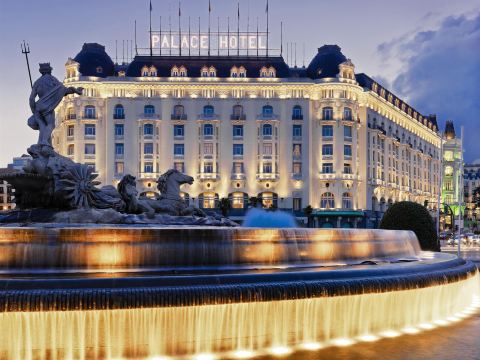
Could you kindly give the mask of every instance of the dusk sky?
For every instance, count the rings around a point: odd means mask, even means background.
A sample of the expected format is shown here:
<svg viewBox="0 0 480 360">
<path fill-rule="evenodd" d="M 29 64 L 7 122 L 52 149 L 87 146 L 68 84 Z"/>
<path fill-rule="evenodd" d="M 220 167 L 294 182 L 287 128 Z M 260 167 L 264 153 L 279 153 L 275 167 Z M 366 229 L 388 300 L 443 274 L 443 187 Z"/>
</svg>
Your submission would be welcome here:
<svg viewBox="0 0 480 360">
<path fill-rule="evenodd" d="M 297 41 L 297 65 L 303 66 L 303 44 L 307 66 L 319 46 L 326 44 L 338 44 L 346 56 L 352 59 L 357 71 L 369 74 L 424 114 L 436 113 L 442 130 L 446 119 L 454 120 L 458 134 L 462 124 L 465 128 L 465 160 L 470 162 L 480 157 L 479 137 L 480 103 L 480 6 L 477 0 L 405 0 L 401 1 L 379 0 L 346 0 L 342 1 L 310 0 L 270 0 L 270 15 L 271 47 L 280 47 L 280 20 L 284 23 L 284 44 Z M 148 46 L 148 0 L 85 0 L 74 2 L 59 0 L 44 1 L 0 0 L 0 66 L 1 70 L 0 95 L 0 167 L 4 167 L 13 157 L 23 154 L 28 146 L 36 142 L 37 134 L 25 124 L 30 114 L 28 103 L 30 88 L 24 55 L 20 53 L 20 43 L 25 39 L 30 45 L 30 62 L 34 81 L 38 76 L 38 62 L 50 62 L 54 68 L 53 75 L 62 80 L 64 76 L 64 65 L 68 57 L 74 57 L 80 50 L 84 42 L 97 42 L 106 46 L 107 51 L 115 61 L 115 43 L 133 39 L 134 20 L 137 20 L 139 46 Z M 246 29 L 247 15 L 252 25 L 259 18 L 261 28 L 265 29 L 265 0 L 240 0 L 241 28 Z M 208 18 L 208 0 L 182 0 L 182 21 L 185 29 L 190 15 L 195 20 L 200 16 L 205 31 Z M 218 16 L 224 29 L 228 15 L 236 25 L 237 1 L 223 0 L 212 0 L 212 24 L 216 27 Z M 160 14 L 166 20 L 170 14 L 177 21 L 178 1 L 152 0 L 154 28 L 158 28 Z"/>
</svg>

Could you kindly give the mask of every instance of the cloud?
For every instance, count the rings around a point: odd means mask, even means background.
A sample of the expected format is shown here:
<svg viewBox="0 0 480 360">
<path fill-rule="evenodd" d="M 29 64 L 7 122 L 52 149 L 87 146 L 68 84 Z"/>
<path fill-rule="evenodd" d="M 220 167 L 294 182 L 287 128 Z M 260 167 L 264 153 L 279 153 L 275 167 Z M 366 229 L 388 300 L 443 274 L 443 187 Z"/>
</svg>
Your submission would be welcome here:
<svg viewBox="0 0 480 360">
<path fill-rule="evenodd" d="M 406 34 L 387 43 L 381 44 L 377 50 L 387 63 L 397 60 L 401 61 L 401 71 L 392 81 L 392 90 L 405 99 L 424 114 L 436 113 L 442 128 L 445 120 L 453 120 L 458 134 L 462 124 L 465 128 L 465 157 L 468 162 L 480 157 L 480 147 L 478 143 L 480 134 L 480 12 L 472 16 L 452 16 L 445 18 L 435 30 L 424 30 Z"/>
</svg>

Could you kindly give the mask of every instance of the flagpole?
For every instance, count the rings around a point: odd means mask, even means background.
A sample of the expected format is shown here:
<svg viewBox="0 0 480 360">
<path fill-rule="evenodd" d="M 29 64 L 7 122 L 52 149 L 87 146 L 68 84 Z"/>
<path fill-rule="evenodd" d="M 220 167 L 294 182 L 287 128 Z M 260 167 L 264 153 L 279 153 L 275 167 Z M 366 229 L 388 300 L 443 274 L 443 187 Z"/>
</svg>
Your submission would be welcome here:
<svg viewBox="0 0 480 360">
<path fill-rule="evenodd" d="M 217 17 L 217 55 L 220 56 L 220 32 L 219 17 Z"/>
<path fill-rule="evenodd" d="M 259 31 L 258 18 L 257 16 L 256 23 L 256 55 L 258 58 L 259 54 Z"/>
<path fill-rule="evenodd" d="M 188 28 L 189 26 L 188 35 L 188 40 L 189 44 L 188 49 L 188 54 L 190 58 L 191 52 L 191 28 L 190 17 L 189 15 L 188 22 Z"/>
<path fill-rule="evenodd" d="M 229 56 L 230 44 L 230 36 L 229 21 L 229 17 L 227 17 L 227 56 Z"/>
<path fill-rule="evenodd" d="M 198 17 L 198 50 L 199 48 L 198 53 L 199 57 L 201 55 L 200 40 L 201 32 L 201 28 L 200 17 Z"/>
<path fill-rule="evenodd" d="M 210 23 L 211 17 L 211 5 L 210 0 L 209 1 L 209 7 L 208 24 L 208 56 L 210 56 L 210 42 L 211 44 L 210 37 L 210 29 L 211 21 Z"/>
<path fill-rule="evenodd" d="M 150 56 L 153 56 L 153 52 L 152 35 L 152 5 L 151 0 L 150 0 L 149 17 L 149 25 L 150 43 Z"/>
<path fill-rule="evenodd" d="M 181 57 L 182 53 L 182 47 L 181 30 L 181 3 L 179 0 L 179 18 L 178 22 L 179 28 L 179 54 Z"/>
<path fill-rule="evenodd" d="M 134 25 L 135 23 L 134 27 L 134 31 L 135 47 L 135 55 L 138 55 L 137 40 L 137 26 L 136 26 L 137 24 L 135 19 Z"/>
<path fill-rule="evenodd" d="M 159 19 L 160 23 L 159 22 L 160 28 L 159 33 L 160 35 L 160 43 L 159 52 L 161 57 L 162 53 L 162 19 L 161 15 Z"/>
<path fill-rule="evenodd" d="M 171 19 L 171 15 L 169 15 L 169 46 L 170 44 L 169 49 L 169 54 L 171 57 L 172 53 L 172 36 Z"/>
<path fill-rule="evenodd" d="M 240 13 L 239 2 L 237 2 L 237 56 L 241 55 L 240 54 Z"/>
<path fill-rule="evenodd" d="M 281 33 L 280 31 L 281 41 L 280 55 L 282 58 L 283 50 L 283 21 L 281 21 Z"/>
<path fill-rule="evenodd" d="M 269 46 L 269 4 L 268 0 L 267 1 L 266 9 L 267 23 L 267 38 L 266 55 L 268 58 Z"/>
</svg>

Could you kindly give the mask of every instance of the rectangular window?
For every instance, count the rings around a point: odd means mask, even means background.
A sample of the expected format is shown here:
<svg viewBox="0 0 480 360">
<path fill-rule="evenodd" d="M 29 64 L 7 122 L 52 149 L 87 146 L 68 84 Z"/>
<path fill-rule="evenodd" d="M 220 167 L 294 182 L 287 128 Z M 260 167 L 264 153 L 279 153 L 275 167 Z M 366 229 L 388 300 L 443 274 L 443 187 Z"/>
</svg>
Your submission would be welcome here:
<svg viewBox="0 0 480 360">
<path fill-rule="evenodd" d="M 293 125 L 293 137 L 301 137 L 302 135 L 302 126 L 300 125 Z"/>
<path fill-rule="evenodd" d="M 116 143 L 115 146 L 115 154 L 118 155 L 124 155 L 124 144 L 122 143 Z"/>
<path fill-rule="evenodd" d="M 144 172 L 147 173 L 152 173 L 154 172 L 153 167 L 153 163 L 149 162 L 145 162 L 147 163 L 144 163 Z"/>
<path fill-rule="evenodd" d="M 184 173 L 184 163 L 182 162 L 175 162 L 174 165 L 174 169 L 182 173 Z"/>
<path fill-rule="evenodd" d="M 204 155 L 213 155 L 213 143 L 205 143 L 204 146 Z"/>
<path fill-rule="evenodd" d="M 85 144 L 85 155 L 95 155 L 95 144 Z"/>
<path fill-rule="evenodd" d="M 345 163 L 344 166 L 344 174 L 352 174 L 352 169 L 351 164 Z"/>
<path fill-rule="evenodd" d="M 95 136 L 96 131 L 95 124 L 85 124 L 85 136 Z"/>
<path fill-rule="evenodd" d="M 263 166 L 263 173 L 266 174 L 271 174 L 272 172 L 272 164 L 270 163 L 264 163 Z"/>
<path fill-rule="evenodd" d="M 323 125 L 322 128 L 322 136 L 325 137 L 332 137 L 333 135 L 333 126 L 331 125 Z"/>
<path fill-rule="evenodd" d="M 153 143 L 144 143 L 144 154 L 147 155 L 152 155 L 153 153 Z"/>
<path fill-rule="evenodd" d="M 293 144 L 293 156 L 297 158 L 300 157 L 301 157 L 302 153 L 301 146 L 301 144 Z"/>
<path fill-rule="evenodd" d="M 233 167 L 235 175 L 236 174 L 242 174 L 244 172 L 243 169 L 243 163 L 239 162 L 235 162 Z"/>
<path fill-rule="evenodd" d="M 237 209 L 243 209 L 244 207 L 244 193 L 240 192 L 236 192 L 232 194 L 232 208 Z"/>
<path fill-rule="evenodd" d="M 184 125 L 174 125 L 174 137 L 184 137 Z"/>
<path fill-rule="evenodd" d="M 293 173 L 297 175 L 301 174 L 302 172 L 302 163 L 296 162 L 294 162 L 293 165 Z"/>
<path fill-rule="evenodd" d="M 184 144 L 174 144 L 174 155 L 181 156 L 185 155 L 184 154 Z"/>
<path fill-rule="evenodd" d="M 272 144 L 270 143 L 265 143 L 267 144 L 263 144 L 263 155 L 272 155 Z"/>
<path fill-rule="evenodd" d="M 69 137 L 73 137 L 74 135 L 74 125 L 69 125 L 67 128 L 67 136 Z"/>
<path fill-rule="evenodd" d="M 302 209 L 302 199 L 300 198 L 293 198 L 293 210 L 296 211 L 301 211 Z"/>
<path fill-rule="evenodd" d="M 115 162 L 115 175 L 123 175 L 124 173 L 124 163 L 122 162 Z"/>
<path fill-rule="evenodd" d="M 115 129 L 114 127 L 115 135 L 116 136 L 124 136 L 124 125 L 122 124 L 115 124 Z"/>
<path fill-rule="evenodd" d="M 233 155 L 236 156 L 243 156 L 243 144 L 233 144 Z"/>
<path fill-rule="evenodd" d="M 325 156 L 333 156 L 333 145 L 331 144 L 324 144 L 326 145 L 322 145 L 322 155 Z"/>
<path fill-rule="evenodd" d="M 352 155 L 352 146 L 350 145 L 344 145 L 344 156 L 347 157 L 351 157 Z"/>
<path fill-rule="evenodd" d="M 213 173 L 213 163 L 204 163 L 204 173 Z"/>
<path fill-rule="evenodd" d="M 243 125 L 233 125 L 233 137 L 243 137 Z"/>
<path fill-rule="evenodd" d="M 330 174 L 333 173 L 333 164 L 331 163 L 323 163 L 322 166 L 322 173 L 326 174 Z"/>
<path fill-rule="evenodd" d="M 344 126 L 344 137 L 347 138 L 351 139 L 352 137 L 352 126 Z"/>
</svg>

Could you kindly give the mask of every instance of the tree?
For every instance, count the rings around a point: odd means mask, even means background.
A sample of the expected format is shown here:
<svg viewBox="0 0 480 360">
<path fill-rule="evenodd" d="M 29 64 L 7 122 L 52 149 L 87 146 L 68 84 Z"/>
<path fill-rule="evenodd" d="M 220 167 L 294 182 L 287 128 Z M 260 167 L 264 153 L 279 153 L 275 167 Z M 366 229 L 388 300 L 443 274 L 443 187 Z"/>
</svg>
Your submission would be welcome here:
<svg viewBox="0 0 480 360">
<path fill-rule="evenodd" d="M 408 201 L 403 201 L 391 205 L 385 213 L 381 221 L 380 226 L 381 229 L 399 230 L 410 230 L 415 233 L 419 241 L 422 250 L 433 251 L 440 251 L 435 222 L 425 207 L 416 203 Z"/>
<path fill-rule="evenodd" d="M 229 199 L 225 197 L 224 197 L 219 200 L 218 206 L 223 216 L 226 217 L 228 213 L 228 212 L 231 208 L 231 204 Z"/>
<path fill-rule="evenodd" d="M 307 217 L 307 227 L 311 227 L 311 214 L 313 213 L 313 209 L 311 205 L 307 205 L 303 210 L 304 213 Z"/>
</svg>

